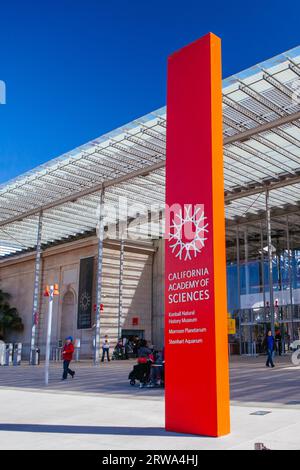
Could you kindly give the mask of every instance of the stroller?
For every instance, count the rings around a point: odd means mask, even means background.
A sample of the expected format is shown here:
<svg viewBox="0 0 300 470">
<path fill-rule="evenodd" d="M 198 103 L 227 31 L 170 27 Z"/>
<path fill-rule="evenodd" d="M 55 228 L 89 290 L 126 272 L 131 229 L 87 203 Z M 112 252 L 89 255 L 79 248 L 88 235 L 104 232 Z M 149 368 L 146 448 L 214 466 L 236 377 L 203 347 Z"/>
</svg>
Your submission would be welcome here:
<svg viewBox="0 0 300 470">
<path fill-rule="evenodd" d="M 141 388 L 145 386 L 146 386 L 149 381 L 150 378 L 151 362 L 147 360 L 144 362 L 140 362 L 134 366 L 128 377 L 130 381 L 130 385 L 133 386 L 136 384 L 136 380 L 140 382 L 140 386 Z"/>
</svg>

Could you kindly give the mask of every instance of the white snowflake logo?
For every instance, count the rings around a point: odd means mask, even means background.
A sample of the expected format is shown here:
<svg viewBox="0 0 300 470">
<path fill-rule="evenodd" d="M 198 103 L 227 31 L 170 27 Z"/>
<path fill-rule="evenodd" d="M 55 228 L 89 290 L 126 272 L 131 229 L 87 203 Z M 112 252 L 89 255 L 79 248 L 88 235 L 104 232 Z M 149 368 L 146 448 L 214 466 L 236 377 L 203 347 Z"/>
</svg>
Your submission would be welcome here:
<svg viewBox="0 0 300 470">
<path fill-rule="evenodd" d="M 205 222 L 207 218 L 204 213 L 204 205 L 196 205 L 194 212 L 192 209 L 192 205 L 184 205 L 184 217 L 182 214 L 182 210 L 174 216 L 170 230 L 169 240 L 172 253 L 176 253 L 177 258 L 187 260 L 191 260 L 193 255 L 195 257 L 201 252 L 205 245 L 207 238 L 205 235 L 208 231 L 208 223 Z M 187 235 L 185 233 L 188 226 L 190 234 L 193 227 L 192 236 L 187 239 L 183 238 Z"/>
<path fill-rule="evenodd" d="M 91 297 L 87 291 L 85 291 L 81 294 L 80 299 L 80 304 L 81 310 L 86 311 L 87 311 L 91 304 Z"/>
</svg>

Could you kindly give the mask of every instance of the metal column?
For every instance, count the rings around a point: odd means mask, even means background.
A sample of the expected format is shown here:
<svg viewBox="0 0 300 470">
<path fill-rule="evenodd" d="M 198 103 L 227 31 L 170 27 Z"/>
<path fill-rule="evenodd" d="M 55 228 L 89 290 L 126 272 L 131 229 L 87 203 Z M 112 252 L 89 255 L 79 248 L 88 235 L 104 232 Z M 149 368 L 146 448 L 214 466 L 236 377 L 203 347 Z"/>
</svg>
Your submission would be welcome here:
<svg viewBox="0 0 300 470">
<path fill-rule="evenodd" d="M 248 261 L 249 263 L 248 250 L 248 228 L 246 227 L 244 231 L 244 244 L 245 264 L 245 281 L 246 295 L 249 295 L 250 291 L 250 287 L 249 270 L 249 266 Z"/>
<path fill-rule="evenodd" d="M 289 222 L 289 218 L 287 214 L 286 219 L 286 235 L 287 241 L 288 261 L 288 269 L 289 283 L 290 297 L 291 315 L 292 335 L 291 340 L 294 341 L 294 323 L 293 319 L 294 315 L 293 302 L 293 284 L 292 273 L 292 269 L 291 262 L 292 264 L 291 252 L 290 243 Z"/>
<path fill-rule="evenodd" d="M 245 288 L 246 300 L 247 304 L 245 305 L 248 305 L 248 297 L 250 293 L 250 286 L 249 265 L 249 255 L 248 234 L 248 227 L 246 226 L 244 230 L 244 255 L 245 277 Z M 250 314 L 248 317 L 248 321 L 250 321 L 250 325 L 248 326 L 249 330 L 249 339 L 247 342 L 249 346 L 248 345 L 248 350 L 252 351 L 253 337 L 253 310 L 249 308 Z"/>
<path fill-rule="evenodd" d="M 273 284 L 273 280 L 272 257 L 272 251 L 271 228 L 271 217 L 269 203 L 269 190 L 266 190 L 266 221 L 267 239 L 268 255 L 269 277 L 270 304 L 271 326 L 272 335 L 275 336 L 275 326 L 274 305 Z"/>
<path fill-rule="evenodd" d="M 42 231 L 43 215 L 42 210 L 39 215 L 37 236 L 36 255 L 35 262 L 34 285 L 33 297 L 32 318 L 31 342 L 30 345 L 30 364 L 34 365 L 35 363 L 34 357 L 35 353 L 37 334 L 37 330 L 39 315 L 38 309 L 39 305 L 40 287 L 41 263 L 42 262 L 41 257 L 42 252 L 41 248 L 42 236 Z"/>
<path fill-rule="evenodd" d="M 125 247 L 124 240 L 125 239 L 121 238 L 120 247 L 120 261 L 119 282 L 119 295 L 118 316 L 118 339 L 121 338 L 121 333 L 122 327 L 121 323 L 123 312 L 123 287 L 124 267 L 124 259 Z"/>
<path fill-rule="evenodd" d="M 239 229 L 237 225 L 236 232 L 236 243 L 237 271 L 237 288 L 238 302 L 239 322 L 239 334 L 240 356 L 242 353 L 242 329 L 241 322 L 242 318 L 241 313 L 240 290 L 240 254 L 239 233 Z"/>
<path fill-rule="evenodd" d="M 96 365 L 100 364 L 100 318 L 101 312 L 102 290 L 102 283 L 103 273 L 102 275 L 103 267 L 103 249 L 104 227 L 104 188 L 102 188 L 100 196 L 99 216 L 98 237 L 98 252 L 97 269 L 96 292 L 96 305 L 95 334 L 95 338 L 94 345 L 95 343 L 94 354 L 94 364 Z"/>
<path fill-rule="evenodd" d="M 262 289 L 263 297 L 264 317 L 264 321 L 265 319 L 266 299 L 265 280 L 264 260 L 264 244 L 263 239 L 264 241 L 263 234 L 263 225 L 261 220 L 260 238 L 261 250 L 261 271 Z"/>
</svg>

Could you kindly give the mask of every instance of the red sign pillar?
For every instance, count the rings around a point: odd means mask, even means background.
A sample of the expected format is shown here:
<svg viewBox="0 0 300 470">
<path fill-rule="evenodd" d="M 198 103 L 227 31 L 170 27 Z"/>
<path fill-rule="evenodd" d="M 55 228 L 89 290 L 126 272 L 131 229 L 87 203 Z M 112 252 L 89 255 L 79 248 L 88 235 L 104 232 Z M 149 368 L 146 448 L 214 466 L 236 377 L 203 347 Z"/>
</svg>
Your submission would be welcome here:
<svg viewBox="0 0 300 470">
<path fill-rule="evenodd" d="M 166 191 L 165 316 L 166 345 L 165 349 L 166 369 L 166 429 L 170 431 L 199 434 L 209 436 L 218 436 L 230 433 L 227 317 L 226 294 L 226 268 L 222 124 L 221 42 L 214 34 L 209 34 L 169 56 L 168 65 L 167 130 Z"/>
</svg>

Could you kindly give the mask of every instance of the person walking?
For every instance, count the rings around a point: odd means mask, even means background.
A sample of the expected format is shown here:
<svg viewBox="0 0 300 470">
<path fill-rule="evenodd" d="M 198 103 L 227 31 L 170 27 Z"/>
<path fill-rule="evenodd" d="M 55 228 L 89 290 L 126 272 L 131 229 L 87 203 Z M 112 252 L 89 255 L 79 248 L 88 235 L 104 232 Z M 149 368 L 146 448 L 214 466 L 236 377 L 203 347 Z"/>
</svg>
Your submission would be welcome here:
<svg viewBox="0 0 300 470">
<path fill-rule="evenodd" d="M 70 336 L 66 338 L 62 353 L 63 359 L 63 375 L 62 380 L 66 380 L 68 375 L 69 374 L 73 379 L 75 375 L 75 371 L 71 370 L 69 367 L 71 360 L 72 362 L 73 356 L 74 351 L 73 338 Z"/>
<path fill-rule="evenodd" d="M 267 353 L 267 358 L 266 367 L 270 367 L 270 365 L 273 369 L 275 366 L 273 360 L 273 356 L 275 349 L 275 339 L 271 331 L 268 331 L 265 342 Z"/>
<path fill-rule="evenodd" d="M 102 345 L 102 357 L 101 362 L 105 362 L 104 361 L 106 355 L 107 358 L 108 363 L 110 360 L 109 351 L 110 347 L 109 338 L 108 340 L 108 335 L 105 335 Z"/>
</svg>

